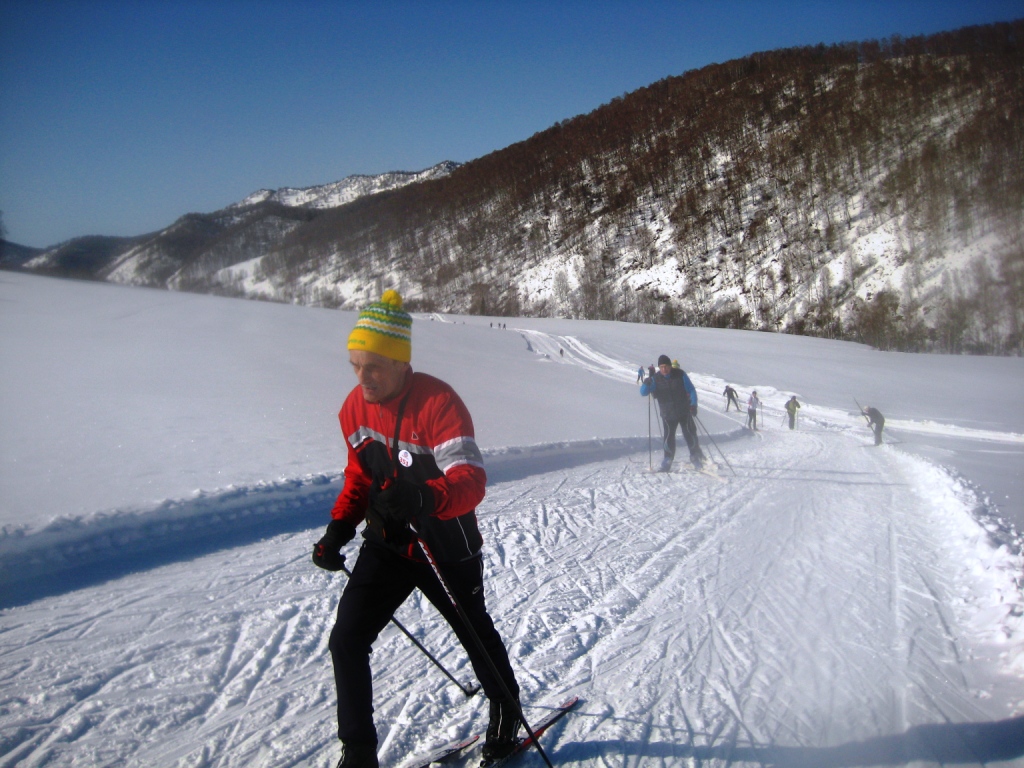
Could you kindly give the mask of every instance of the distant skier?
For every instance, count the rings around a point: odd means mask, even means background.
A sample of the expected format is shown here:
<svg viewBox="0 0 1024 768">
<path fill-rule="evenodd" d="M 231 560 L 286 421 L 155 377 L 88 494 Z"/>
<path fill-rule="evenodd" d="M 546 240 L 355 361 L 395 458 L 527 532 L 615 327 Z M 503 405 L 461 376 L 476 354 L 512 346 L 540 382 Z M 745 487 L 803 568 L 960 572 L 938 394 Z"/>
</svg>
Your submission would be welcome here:
<svg viewBox="0 0 1024 768">
<path fill-rule="evenodd" d="M 786 402 L 785 407 L 789 420 L 789 427 L 792 431 L 795 429 L 797 412 L 801 407 L 800 403 L 797 400 L 795 395 Z"/>
<path fill-rule="evenodd" d="M 637 373 L 637 383 L 642 383 L 644 378 L 644 368 L 639 365 Z"/>
<path fill-rule="evenodd" d="M 695 419 L 698 406 L 696 390 L 686 373 L 680 368 L 673 368 L 671 359 L 662 354 L 658 360 L 659 371 L 644 381 L 640 389 L 641 396 L 653 395 L 658 404 L 664 427 L 664 456 L 660 471 L 666 471 L 670 469 L 675 453 L 675 433 L 678 425 L 681 429 L 689 450 L 691 462 L 696 469 L 702 469 L 705 458 L 699 444 Z"/>
<path fill-rule="evenodd" d="M 730 404 L 734 404 L 737 412 L 741 410 L 738 402 L 736 390 L 729 385 L 726 385 L 723 395 L 727 397 L 727 403 L 725 411 L 728 412 Z"/>
<path fill-rule="evenodd" d="M 869 428 L 871 428 L 874 434 L 874 445 L 879 445 L 883 443 L 882 435 L 885 419 L 881 412 L 871 406 L 867 406 L 862 409 L 863 415 L 867 418 Z"/>
<path fill-rule="evenodd" d="M 757 412 L 760 402 L 755 389 L 748 399 L 747 408 L 747 420 L 746 427 L 753 431 L 757 431 Z"/>
</svg>

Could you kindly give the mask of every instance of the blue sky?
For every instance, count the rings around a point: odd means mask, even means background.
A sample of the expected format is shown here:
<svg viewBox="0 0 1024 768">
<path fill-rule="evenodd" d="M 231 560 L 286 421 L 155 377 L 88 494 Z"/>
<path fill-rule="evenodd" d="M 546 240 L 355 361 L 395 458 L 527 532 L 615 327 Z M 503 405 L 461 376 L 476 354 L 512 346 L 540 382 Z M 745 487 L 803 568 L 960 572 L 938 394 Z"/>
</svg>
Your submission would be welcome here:
<svg viewBox="0 0 1024 768">
<path fill-rule="evenodd" d="M 758 51 L 790 46 L 924 34 L 963 26 L 1024 17 L 1024 0 L 891 0 L 876 2 L 812 1 L 630 2 L 609 0 L 513 2 L 372 2 L 241 0 L 0 0 L 0 208 L 10 241 L 40 247 L 85 234 L 135 235 L 160 229 L 187 212 L 216 210 L 262 188 L 321 185 L 352 174 L 421 169 L 444 160 L 467 161 L 525 138 L 563 119 L 592 110 L 614 97 L 672 75 Z"/>
</svg>

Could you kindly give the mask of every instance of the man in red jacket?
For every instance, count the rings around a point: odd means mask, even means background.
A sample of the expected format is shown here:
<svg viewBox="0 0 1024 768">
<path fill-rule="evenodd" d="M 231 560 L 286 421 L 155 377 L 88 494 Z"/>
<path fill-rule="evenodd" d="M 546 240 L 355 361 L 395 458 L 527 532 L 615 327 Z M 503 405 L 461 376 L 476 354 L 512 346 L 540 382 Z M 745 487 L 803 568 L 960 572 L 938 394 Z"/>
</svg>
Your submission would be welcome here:
<svg viewBox="0 0 1024 768">
<path fill-rule="evenodd" d="M 348 340 L 349 358 L 358 383 L 345 400 L 338 417 L 349 450 L 343 488 L 333 508 L 326 533 L 314 547 L 313 562 L 326 570 L 340 570 L 345 560 L 339 550 L 355 537 L 356 526 L 364 521 L 363 542 L 340 601 L 330 641 L 338 698 L 338 734 L 344 749 L 338 768 L 377 768 L 377 736 L 373 720 L 372 682 L 369 658 L 372 643 L 413 589 L 419 589 L 451 625 L 466 651 L 491 705 L 483 759 L 488 762 L 507 754 L 516 743 L 519 726 L 518 685 L 502 641 L 485 607 L 480 534 L 474 509 L 484 498 L 486 478 L 469 411 L 447 383 L 411 369 L 411 318 L 403 309 L 398 292 L 386 291 L 381 300 L 362 312 Z M 426 557 L 430 554 L 481 642 L 466 627 Z"/>
</svg>

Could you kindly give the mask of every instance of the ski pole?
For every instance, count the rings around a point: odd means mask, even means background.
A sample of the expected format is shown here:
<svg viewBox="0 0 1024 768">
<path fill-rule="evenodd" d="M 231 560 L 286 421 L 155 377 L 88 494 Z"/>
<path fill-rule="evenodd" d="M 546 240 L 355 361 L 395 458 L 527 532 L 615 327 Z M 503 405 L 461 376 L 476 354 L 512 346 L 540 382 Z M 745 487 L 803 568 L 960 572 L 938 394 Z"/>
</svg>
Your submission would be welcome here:
<svg viewBox="0 0 1024 768">
<path fill-rule="evenodd" d="M 648 398 L 648 421 L 649 465 L 649 469 L 653 472 L 653 450 L 652 446 L 651 403 L 652 397 L 649 393 Z"/>
<path fill-rule="evenodd" d="M 874 432 L 874 428 L 870 418 L 864 409 L 856 398 L 853 398 L 855 403 L 857 406 L 859 411 L 864 418 L 866 422 L 866 426 Z"/>
<path fill-rule="evenodd" d="M 737 474 L 734 469 L 725 456 L 710 433 L 697 416 L 693 416 L 695 420 L 704 431 L 707 436 L 719 453 L 726 464 L 735 476 Z"/>
<path fill-rule="evenodd" d="M 429 547 L 414 526 L 410 526 L 433 571 L 467 630 L 501 688 L 504 696 L 513 706 L 531 741 L 535 746 L 549 768 L 554 768 L 551 762 L 524 715 L 516 697 L 513 696 L 501 674 L 469 619 L 463 607 L 450 587 Z"/>
<path fill-rule="evenodd" d="M 655 399 L 655 414 L 657 422 L 659 425 L 659 435 L 662 442 L 662 451 L 666 450 L 667 442 L 666 425 L 660 411 L 660 403 Z M 651 468 L 653 472 L 653 463 Z"/>
<path fill-rule="evenodd" d="M 471 697 L 477 693 L 480 689 L 480 685 L 466 687 L 458 680 L 411 634 L 409 630 L 400 623 L 397 619 L 392 616 L 391 621 L 400 631 L 404 633 L 419 650 L 423 652 L 430 661 L 436 666 L 464 693 L 467 698 Z M 343 564 L 341 569 L 351 578 L 351 571 Z"/>
<path fill-rule="evenodd" d="M 871 424 L 868 416 L 865 412 L 863 408 L 859 403 L 856 398 L 853 398 L 856 405 L 860 414 L 866 419 L 866 423 L 870 428 Z"/>
</svg>

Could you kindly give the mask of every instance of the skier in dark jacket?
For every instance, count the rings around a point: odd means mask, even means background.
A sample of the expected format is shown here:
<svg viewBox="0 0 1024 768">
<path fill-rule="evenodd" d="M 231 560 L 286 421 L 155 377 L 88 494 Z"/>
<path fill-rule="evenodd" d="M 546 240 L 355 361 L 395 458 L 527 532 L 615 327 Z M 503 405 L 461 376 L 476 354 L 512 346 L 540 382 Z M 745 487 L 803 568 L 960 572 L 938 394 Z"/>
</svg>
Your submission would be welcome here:
<svg viewBox="0 0 1024 768">
<path fill-rule="evenodd" d="M 358 382 L 344 402 L 338 417 L 349 449 L 344 484 L 333 509 L 326 533 L 313 548 L 313 563 L 329 571 L 341 570 L 346 560 L 339 550 L 355 537 L 356 527 L 365 520 L 364 540 L 338 605 L 337 617 L 329 642 L 338 694 L 338 734 L 344 749 L 338 768 L 377 768 L 377 735 L 374 723 L 370 655 L 372 643 L 413 589 L 419 589 L 450 624 L 466 651 L 490 704 L 490 721 L 483 750 L 484 760 L 500 759 L 514 748 L 520 723 L 519 689 L 504 645 L 485 607 L 480 535 L 474 510 L 485 495 L 486 476 L 469 412 L 451 387 L 437 378 L 411 370 L 411 316 L 404 311 L 399 293 L 387 290 L 381 300 L 362 312 L 348 340 L 349 358 Z M 446 583 L 469 619 L 466 626 L 445 589 Z M 445 583 L 440 582 L 429 560 L 435 561 Z"/>
<path fill-rule="evenodd" d="M 740 411 L 736 390 L 729 385 L 726 385 L 723 395 L 727 397 L 727 403 L 725 411 L 728 412 L 730 404 L 734 405 L 737 411 Z"/>
<path fill-rule="evenodd" d="M 874 434 L 874 445 L 878 445 L 882 444 L 882 433 L 885 421 L 884 416 L 875 408 L 871 406 L 865 406 L 862 411 L 863 415 L 867 418 L 869 428 L 871 428 Z"/>
<path fill-rule="evenodd" d="M 675 433 L 677 426 L 681 427 L 683 435 L 689 449 L 690 459 L 696 469 L 702 469 L 705 458 L 699 444 L 695 420 L 698 404 L 696 391 L 690 379 L 681 368 L 674 368 L 669 357 L 662 354 L 658 360 L 658 372 L 646 379 L 640 389 L 641 396 L 653 395 L 657 401 L 664 426 L 664 459 L 660 467 L 661 471 L 669 471 L 675 454 Z"/>
</svg>

